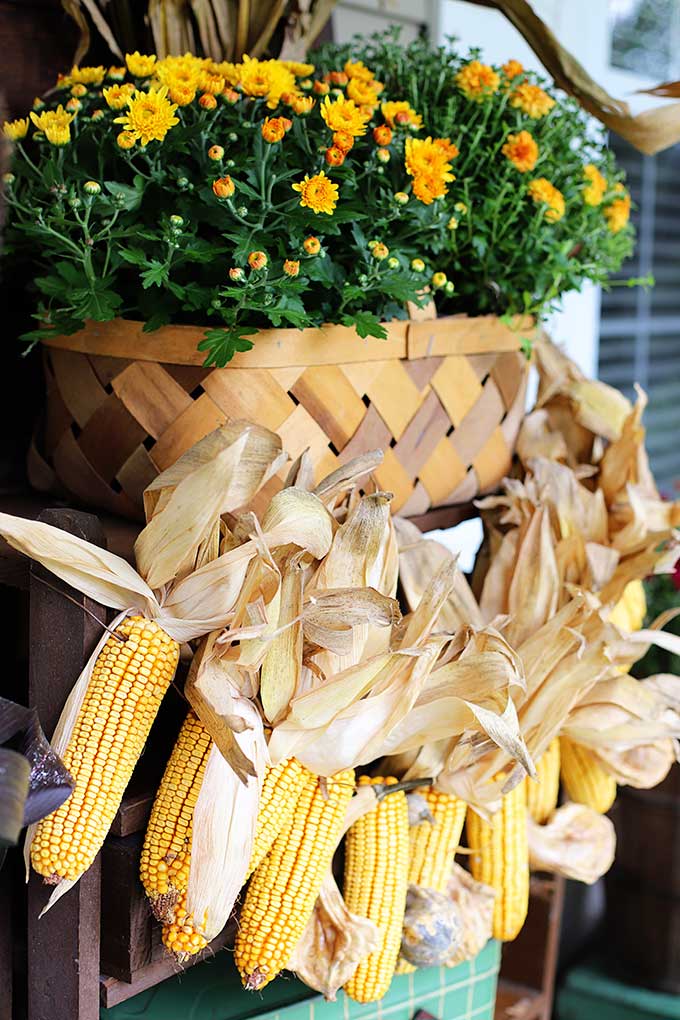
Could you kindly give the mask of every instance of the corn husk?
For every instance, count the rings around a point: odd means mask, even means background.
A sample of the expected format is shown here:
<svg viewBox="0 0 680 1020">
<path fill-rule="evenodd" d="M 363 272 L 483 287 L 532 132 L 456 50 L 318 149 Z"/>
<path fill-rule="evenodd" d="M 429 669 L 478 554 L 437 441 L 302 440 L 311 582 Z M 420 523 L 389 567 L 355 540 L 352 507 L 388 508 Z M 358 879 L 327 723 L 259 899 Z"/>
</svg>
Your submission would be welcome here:
<svg viewBox="0 0 680 1020">
<path fill-rule="evenodd" d="M 649 788 L 663 780 L 677 757 L 680 732 L 680 678 L 665 674 L 641 682 L 626 674 L 618 674 L 596 685 L 572 710 L 563 728 L 565 736 L 593 751 L 599 763 L 622 785 Z"/>
<path fill-rule="evenodd" d="M 329 1001 L 335 1001 L 338 990 L 344 986 L 353 975 L 360 962 L 377 949 L 382 935 L 376 925 L 368 919 L 352 913 L 348 909 L 330 871 L 326 876 L 307 926 L 287 965 L 287 969 L 292 971 L 310 987 L 319 992 Z"/>
<path fill-rule="evenodd" d="M 583 804 L 569 803 L 557 809 L 547 824 L 539 825 L 531 817 L 527 818 L 530 864 L 531 870 L 544 871 L 556 874 L 588 884 L 593 884 L 607 872 L 613 863 L 616 849 L 616 833 L 612 822 L 608 817 Z"/>
<path fill-rule="evenodd" d="M 448 896 L 457 907 L 462 921 L 462 938 L 455 951 L 446 962 L 446 967 L 452 967 L 467 960 L 474 959 L 483 948 L 491 937 L 495 896 L 495 891 L 490 887 L 473 879 L 470 874 L 454 862 L 447 889 Z"/>
</svg>

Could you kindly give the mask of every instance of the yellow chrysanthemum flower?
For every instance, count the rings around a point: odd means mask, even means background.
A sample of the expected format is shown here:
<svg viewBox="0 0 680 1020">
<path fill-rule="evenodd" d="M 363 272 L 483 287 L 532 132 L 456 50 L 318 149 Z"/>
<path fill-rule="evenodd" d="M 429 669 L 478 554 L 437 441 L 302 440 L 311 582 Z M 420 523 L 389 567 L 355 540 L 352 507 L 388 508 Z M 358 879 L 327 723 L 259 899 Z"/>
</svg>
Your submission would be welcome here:
<svg viewBox="0 0 680 1020">
<path fill-rule="evenodd" d="M 347 100 L 344 96 L 340 96 L 332 101 L 330 96 L 326 96 L 320 108 L 322 117 L 330 130 L 334 132 L 339 131 L 346 132 L 354 137 L 358 137 L 366 133 L 366 125 L 370 117 L 370 113 L 362 112 L 352 100 Z"/>
<path fill-rule="evenodd" d="M 462 92 L 470 99 L 474 101 L 482 101 L 488 96 L 497 92 L 500 84 L 500 75 L 490 66 L 482 63 L 478 60 L 474 60 L 462 67 L 455 77 L 456 83 Z"/>
<path fill-rule="evenodd" d="M 300 206 L 311 209 L 315 214 L 322 213 L 332 215 L 337 204 L 338 198 L 338 185 L 327 177 L 323 170 L 313 176 L 305 175 L 303 181 L 293 184 L 292 189 L 300 193 Z"/>
<path fill-rule="evenodd" d="M 595 207 L 600 205 L 607 190 L 607 180 L 593 163 L 585 165 L 583 173 L 587 183 L 583 190 L 583 197 L 584 201 L 587 205 Z"/>
<path fill-rule="evenodd" d="M 538 86 L 525 81 L 516 87 L 510 97 L 510 105 L 521 110 L 533 119 L 538 119 L 548 114 L 557 102 Z"/>
<path fill-rule="evenodd" d="M 376 75 L 360 61 L 353 62 L 348 60 L 344 66 L 344 71 L 348 78 L 368 82 L 372 81 Z"/>
<path fill-rule="evenodd" d="M 455 178 L 450 174 L 451 166 L 449 161 L 458 155 L 458 148 L 448 139 L 433 139 L 429 137 L 422 139 L 407 137 L 405 145 L 405 164 L 407 172 L 413 177 L 423 173 L 439 173 L 445 181 L 451 181 Z"/>
<path fill-rule="evenodd" d="M 501 151 L 517 170 L 523 173 L 534 169 L 539 155 L 539 148 L 529 131 L 524 130 L 516 134 L 509 134 L 508 138 Z"/>
<path fill-rule="evenodd" d="M 528 188 L 528 192 L 533 201 L 537 203 L 543 203 L 547 205 L 544 215 L 546 220 L 550 222 L 555 222 L 559 220 L 564 216 L 565 210 L 565 202 L 563 194 L 549 181 L 545 178 L 537 178 L 530 182 Z"/>
<path fill-rule="evenodd" d="M 67 79 L 71 84 L 98 85 L 103 81 L 106 74 L 106 70 L 103 66 L 93 67 L 79 67 L 74 65 Z"/>
<path fill-rule="evenodd" d="M 130 99 L 125 115 L 115 119 L 115 123 L 121 124 L 126 132 L 132 134 L 142 145 L 146 145 L 152 140 L 162 141 L 170 128 L 180 122 L 174 115 L 177 106 L 167 99 L 167 87 L 163 86 L 156 91 L 144 92 L 136 91 Z"/>
<path fill-rule="evenodd" d="M 630 218 L 631 204 L 631 196 L 625 193 L 622 197 L 614 199 L 614 201 L 604 209 L 604 214 L 607 220 L 608 227 L 611 232 L 616 234 L 622 230 L 627 224 Z"/>
<path fill-rule="evenodd" d="M 115 84 L 107 88 L 104 88 L 102 93 L 106 103 L 111 109 L 118 110 L 124 109 L 135 90 L 135 86 L 130 83 L 126 83 L 122 85 Z"/>
<path fill-rule="evenodd" d="M 239 78 L 238 83 L 246 95 L 250 96 L 266 98 L 270 108 L 275 107 L 285 93 L 295 94 L 296 90 L 296 82 L 294 74 L 278 60 L 269 60 L 261 61 L 244 55 L 243 62 L 238 68 Z"/>
<path fill-rule="evenodd" d="M 4 137 L 12 141 L 17 141 L 23 139 L 27 134 L 29 126 L 29 122 L 28 118 L 23 118 L 12 121 L 5 122 L 2 128 Z"/>
<path fill-rule="evenodd" d="M 31 112 L 30 116 L 31 120 L 37 129 L 43 132 L 47 140 L 51 144 L 59 146 L 64 145 L 70 142 L 70 124 L 74 118 L 74 114 L 69 114 L 60 103 L 56 110 L 50 111 L 44 111 L 39 114 Z"/>
<path fill-rule="evenodd" d="M 351 78 L 348 84 L 346 92 L 347 97 L 362 107 L 367 107 L 373 110 L 379 105 L 379 94 L 383 88 L 382 83 L 375 81 L 367 82 L 358 78 Z"/>
<path fill-rule="evenodd" d="M 422 117 L 405 101 L 390 101 L 381 103 L 381 112 L 387 124 L 393 128 L 399 124 L 408 124 L 411 128 L 420 129 L 422 126 Z"/>
<path fill-rule="evenodd" d="M 231 85 L 236 85 L 239 81 L 239 71 L 240 65 L 226 61 L 220 62 L 212 62 L 210 66 L 213 72 L 222 76 Z"/>
<path fill-rule="evenodd" d="M 293 74 L 296 78 L 305 78 L 314 73 L 315 66 L 311 64 L 293 61 L 282 61 L 282 66 Z"/>
<path fill-rule="evenodd" d="M 132 54 L 125 54 L 126 65 L 129 71 L 133 76 L 142 78 L 151 76 L 154 71 L 154 67 L 156 63 L 156 55 L 143 55 L 136 51 Z"/>
</svg>

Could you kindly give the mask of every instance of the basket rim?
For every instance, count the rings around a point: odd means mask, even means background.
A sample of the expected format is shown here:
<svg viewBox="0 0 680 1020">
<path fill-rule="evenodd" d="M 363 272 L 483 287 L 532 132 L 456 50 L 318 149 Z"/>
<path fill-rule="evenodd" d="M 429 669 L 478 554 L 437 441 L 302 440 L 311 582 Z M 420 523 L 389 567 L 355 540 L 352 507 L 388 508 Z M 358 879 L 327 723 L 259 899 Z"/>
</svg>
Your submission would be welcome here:
<svg viewBox="0 0 680 1020">
<path fill-rule="evenodd" d="M 520 350 L 522 335 L 534 331 L 535 323 L 530 316 L 514 316 L 510 322 L 495 315 L 472 317 L 463 314 L 438 318 L 394 320 L 385 324 L 387 339 L 359 338 L 353 326 L 331 325 L 300 330 L 288 328 L 263 330 L 253 336 L 255 345 L 251 351 L 237 353 L 226 368 L 231 369 L 253 369 L 335 365 L 404 359 L 413 360 L 435 356 L 500 353 Z M 144 322 L 137 320 L 116 318 L 108 322 L 87 322 L 82 330 L 67 336 L 56 336 L 42 341 L 46 347 L 90 355 L 178 365 L 202 366 L 206 355 L 196 347 L 207 327 L 190 325 L 166 325 L 151 333 L 143 333 Z"/>
</svg>

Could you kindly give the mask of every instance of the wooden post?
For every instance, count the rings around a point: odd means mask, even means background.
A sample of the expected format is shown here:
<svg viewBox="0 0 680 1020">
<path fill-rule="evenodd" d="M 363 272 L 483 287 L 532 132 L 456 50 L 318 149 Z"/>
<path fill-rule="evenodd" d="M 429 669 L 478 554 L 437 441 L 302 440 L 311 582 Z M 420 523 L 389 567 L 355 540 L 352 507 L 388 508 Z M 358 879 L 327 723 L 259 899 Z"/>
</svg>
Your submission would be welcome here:
<svg viewBox="0 0 680 1020">
<path fill-rule="evenodd" d="M 12 946 L 13 942 L 12 927 L 12 867 L 13 861 L 5 859 L 4 865 L 0 871 L 0 1020 L 12 1020 L 13 1010 L 13 993 L 12 982 L 13 959 Z"/>
<path fill-rule="evenodd" d="M 28 893 L 28 1020 L 99 1020 L 100 862 L 99 857 L 83 877 L 42 919 L 38 917 L 51 891 L 34 872 L 31 876 Z M 35 563 L 30 570 L 30 636 L 29 703 L 37 709 L 43 727 L 48 736 L 52 734 L 68 694 L 102 633 L 97 620 L 106 621 L 106 610 L 64 583 Z M 100 546 L 106 544 L 99 519 L 89 514 L 67 510 L 45 510 L 38 519 Z M 76 604 L 65 598 L 62 592 L 74 597 Z M 85 612 L 84 608 L 96 615 L 95 620 Z M 51 588 L 41 582 L 47 580 Z"/>
</svg>

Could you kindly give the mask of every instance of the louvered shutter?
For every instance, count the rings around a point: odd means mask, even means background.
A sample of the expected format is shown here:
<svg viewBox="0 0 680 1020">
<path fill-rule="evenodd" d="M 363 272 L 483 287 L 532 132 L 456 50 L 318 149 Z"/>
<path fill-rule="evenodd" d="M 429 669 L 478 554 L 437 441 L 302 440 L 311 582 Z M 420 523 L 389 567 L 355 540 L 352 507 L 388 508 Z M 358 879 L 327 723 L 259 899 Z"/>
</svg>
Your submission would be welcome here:
<svg viewBox="0 0 680 1020">
<path fill-rule="evenodd" d="M 660 488 L 671 494 L 680 481 L 680 145 L 654 157 L 643 157 L 621 139 L 612 136 L 611 143 L 627 173 L 633 201 L 638 207 L 632 217 L 639 235 L 635 255 L 624 267 L 621 277 L 653 275 L 657 284 L 651 289 L 615 287 L 602 295 L 599 359 L 599 377 L 633 397 L 633 384 L 637 381 L 649 394 L 649 405 L 645 418 L 651 464 Z"/>
</svg>

